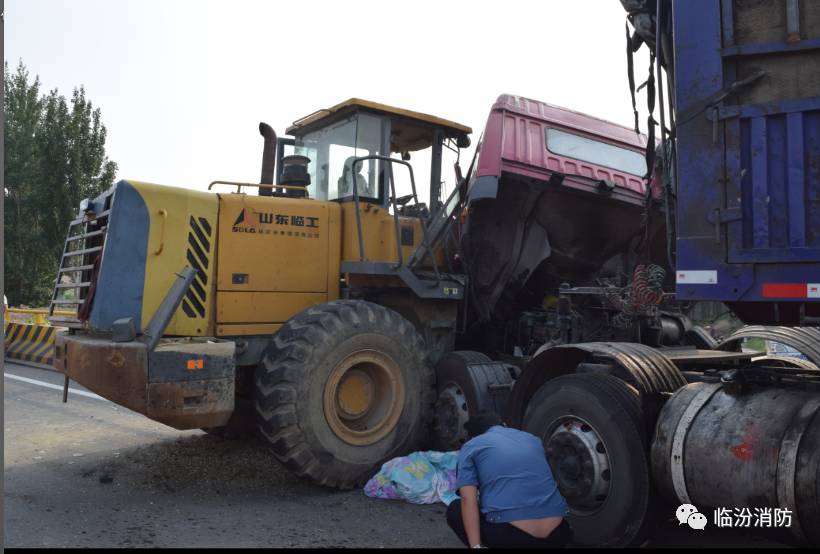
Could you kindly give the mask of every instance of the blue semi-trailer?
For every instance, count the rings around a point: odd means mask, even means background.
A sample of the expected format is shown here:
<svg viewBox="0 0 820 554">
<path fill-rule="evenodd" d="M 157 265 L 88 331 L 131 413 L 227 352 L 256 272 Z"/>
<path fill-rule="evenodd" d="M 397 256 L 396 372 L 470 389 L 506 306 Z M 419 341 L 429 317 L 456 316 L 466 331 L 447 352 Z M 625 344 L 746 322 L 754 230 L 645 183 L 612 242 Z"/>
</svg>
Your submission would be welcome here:
<svg viewBox="0 0 820 554">
<path fill-rule="evenodd" d="M 672 20 L 673 110 L 676 152 L 677 292 L 679 299 L 716 300 L 724 302 L 747 323 L 774 325 L 817 325 L 820 321 L 820 7 L 816 2 L 791 0 L 764 2 L 698 0 L 660 4 L 661 18 Z"/>
</svg>

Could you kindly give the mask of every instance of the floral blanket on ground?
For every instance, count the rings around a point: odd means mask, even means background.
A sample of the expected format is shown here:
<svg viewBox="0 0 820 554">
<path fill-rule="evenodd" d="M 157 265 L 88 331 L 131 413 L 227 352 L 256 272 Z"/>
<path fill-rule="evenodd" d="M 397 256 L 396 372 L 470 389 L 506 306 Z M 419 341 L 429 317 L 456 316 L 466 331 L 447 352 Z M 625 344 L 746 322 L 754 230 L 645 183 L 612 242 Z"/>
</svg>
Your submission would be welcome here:
<svg viewBox="0 0 820 554">
<path fill-rule="evenodd" d="M 415 504 L 429 504 L 440 502 L 448 505 L 458 497 L 455 491 L 458 451 L 448 452 L 425 451 L 412 453 L 407 456 L 395 458 L 383 464 L 379 472 L 366 483 L 363 491 L 368 497 L 408 501 Z"/>
</svg>

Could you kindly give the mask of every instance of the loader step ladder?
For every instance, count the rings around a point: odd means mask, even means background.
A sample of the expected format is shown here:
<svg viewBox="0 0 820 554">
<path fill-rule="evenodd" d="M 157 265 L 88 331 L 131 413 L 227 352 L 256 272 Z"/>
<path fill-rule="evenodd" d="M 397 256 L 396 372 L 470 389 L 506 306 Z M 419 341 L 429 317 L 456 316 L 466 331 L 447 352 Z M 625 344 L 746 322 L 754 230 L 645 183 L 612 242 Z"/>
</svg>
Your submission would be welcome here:
<svg viewBox="0 0 820 554">
<path fill-rule="evenodd" d="M 349 273 L 379 275 L 394 275 L 398 277 L 421 298 L 454 299 L 462 299 L 464 292 L 464 283 L 456 275 L 442 275 L 434 255 L 436 246 L 447 236 L 461 202 L 457 187 L 445 204 L 434 212 L 432 216 L 425 218 L 420 209 L 413 210 L 422 227 L 422 240 L 406 263 L 402 253 L 400 218 L 392 169 L 392 164 L 405 165 L 409 170 L 414 206 L 419 206 L 412 166 L 404 161 L 385 156 L 373 155 L 354 158 L 352 165 L 354 169 L 357 164 L 367 160 L 378 160 L 388 164 L 387 179 L 389 184 L 388 193 L 393 211 L 397 261 L 385 262 L 366 261 L 362 226 L 359 208 L 358 184 L 354 179 L 353 190 L 359 250 L 359 262 L 342 262 L 342 273 Z M 420 270 L 419 266 L 429 257 L 432 265 L 432 272 Z"/>
<path fill-rule="evenodd" d="M 54 325 L 72 328 L 84 328 L 84 322 L 80 320 L 78 312 L 88 298 L 88 293 L 92 284 L 95 262 L 102 256 L 113 197 L 113 190 L 95 202 L 95 206 L 103 209 L 98 213 L 90 212 L 70 222 L 68 228 L 63 252 L 58 269 L 48 313 L 48 319 Z"/>
<path fill-rule="evenodd" d="M 426 257 L 430 256 L 434 263 L 433 254 L 441 243 L 447 254 L 446 258 L 449 264 L 449 243 L 453 241 L 451 231 L 463 206 L 463 200 L 459 186 L 456 186 L 445 203 L 432 212 L 428 219 L 425 234 L 428 241 L 420 243 L 411 256 L 407 265 L 414 270 L 423 262 Z M 448 268 L 451 273 L 453 268 Z"/>
</svg>

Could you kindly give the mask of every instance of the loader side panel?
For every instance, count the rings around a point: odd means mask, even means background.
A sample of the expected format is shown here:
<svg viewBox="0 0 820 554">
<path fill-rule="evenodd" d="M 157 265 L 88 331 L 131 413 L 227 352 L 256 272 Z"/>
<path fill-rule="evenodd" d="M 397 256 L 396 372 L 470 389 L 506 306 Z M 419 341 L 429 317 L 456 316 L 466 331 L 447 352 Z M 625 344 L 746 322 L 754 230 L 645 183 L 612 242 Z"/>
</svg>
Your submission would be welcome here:
<svg viewBox="0 0 820 554">
<path fill-rule="evenodd" d="M 339 295 L 340 261 L 340 211 L 337 203 L 292 198 L 266 197 L 232 194 L 220 196 L 216 331 L 219 336 L 267 334 L 274 332 L 292 316 L 315 304 L 337 299 Z"/>
<path fill-rule="evenodd" d="M 134 186 L 145 202 L 150 220 L 145 276 L 143 287 L 142 328 L 146 326 L 167 293 L 178 272 L 187 265 L 197 271 L 197 275 L 164 333 L 169 336 L 204 336 L 213 334 L 211 321 L 213 317 L 216 233 L 218 213 L 218 199 L 216 195 L 182 188 L 172 188 L 134 181 Z"/>
<path fill-rule="evenodd" d="M 137 332 L 141 332 L 148 324 L 180 270 L 187 265 L 197 270 L 195 281 L 165 331 L 166 335 L 203 336 L 211 333 L 211 314 L 215 235 L 218 205 L 216 195 L 179 188 L 132 181 L 120 181 L 115 186 L 102 255 L 96 275 L 95 291 L 89 316 L 89 328 L 99 332 L 108 332 L 116 319 L 133 318 Z"/>
</svg>

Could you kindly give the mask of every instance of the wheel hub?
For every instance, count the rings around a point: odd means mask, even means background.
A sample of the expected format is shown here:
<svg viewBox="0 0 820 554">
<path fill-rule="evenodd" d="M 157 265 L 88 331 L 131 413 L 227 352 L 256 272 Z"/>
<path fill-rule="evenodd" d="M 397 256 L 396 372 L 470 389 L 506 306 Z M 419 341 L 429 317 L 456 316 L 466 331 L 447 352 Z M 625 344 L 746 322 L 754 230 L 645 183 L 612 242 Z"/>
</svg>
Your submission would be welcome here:
<svg viewBox="0 0 820 554">
<path fill-rule="evenodd" d="M 455 383 L 448 383 L 440 392 L 436 405 L 436 417 L 435 430 L 437 437 L 443 446 L 450 450 L 458 450 L 469 438 L 469 434 L 465 427 L 470 415 L 467 405 L 467 401 L 461 389 Z"/>
<path fill-rule="evenodd" d="M 394 429 L 402 412 L 405 394 L 400 366 L 389 355 L 373 350 L 362 350 L 350 354 L 333 369 L 325 385 L 323 399 L 325 418 L 331 429 L 338 438 L 352 445 L 365 446 L 378 442 Z"/>
<path fill-rule="evenodd" d="M 559 489 L 574 511 L 581 513 L 595 511 L 603 505 L 610 490 L 610 464 L 605 445 L 595 430 L 586 422 L 574 416 L 566 416 L 549 426 L 552 430 L 547 439 L 545 447 Z"/>
<path fill-rule="evenodd" d="M 372 405 L 375 386 L 372 379 L 368 373 L 359 369 L 351 369 L 345 373 L 340 381 L 337 393 L 337 408 L 341 418 L 347 420 L 354 420 L 366 414 Z"/>
</svg>

